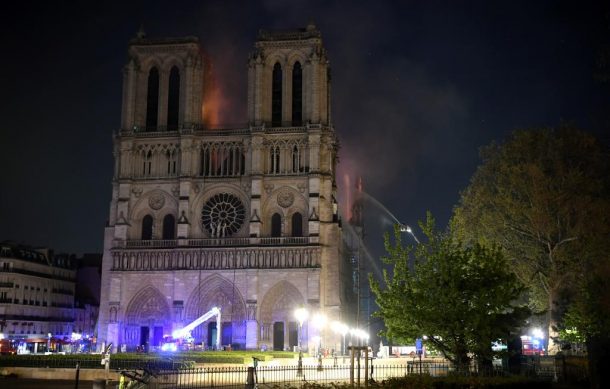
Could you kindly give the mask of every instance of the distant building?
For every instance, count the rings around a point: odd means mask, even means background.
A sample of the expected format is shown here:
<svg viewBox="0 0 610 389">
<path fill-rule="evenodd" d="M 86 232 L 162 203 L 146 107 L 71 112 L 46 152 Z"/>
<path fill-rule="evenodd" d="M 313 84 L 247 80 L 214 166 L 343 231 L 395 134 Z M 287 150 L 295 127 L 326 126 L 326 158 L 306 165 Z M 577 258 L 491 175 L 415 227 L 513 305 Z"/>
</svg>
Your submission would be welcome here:
<svg viewBox="0 0 610 389">
<path fill-rule="evenodd" d="M 75 311 L 75 322 L 74 327 L 76 332 L 80 334 L 84 337 L 90 337 L 94 335 L 97 323 L 99 309 L 101 277 L 101 268 L 102 254 L 85 254 L 83 257 L 78 259 L 78 264 L 76 276 Z"/>
<path fill-rule="evenodd" d="M 2 243 L 0 247 L 0 330 L 5 338 L 25 340 L 31 345 L 31 352 L 39 352 L 50 344 L 52 339 L 53 343 L 69 339 L 74 329 L 74 305 L 76 262 L 75 258 L 62 255 L 53 255 L 52 251 L 44 249 L 35 249 L 17 245 Z"/>
<path fill-rule="evenodd" d="M 87 303 L 77 302 L 75 305 L 74 316 L 75 314 L 74 331 L 80 335 L 85 338 L 89 338 L 95 335 L 95 332 L 99 310 L 99 305 Z"/>
<path fill-rule="evenodd" d="M 28 247 L 4 241 L 0 246 L 0 332 L 5 338 L 18 341 L 32 353 L 47 351 L 49 345 L 54 352 L 71 341 L 74 332 L 84 339 L 91 339 L 95 333 L 99 308 L 101 268 L 101 254 L 86 254 L 81 258 L 65 254 L 55 255 L 52 250 Z"/>
</svg>

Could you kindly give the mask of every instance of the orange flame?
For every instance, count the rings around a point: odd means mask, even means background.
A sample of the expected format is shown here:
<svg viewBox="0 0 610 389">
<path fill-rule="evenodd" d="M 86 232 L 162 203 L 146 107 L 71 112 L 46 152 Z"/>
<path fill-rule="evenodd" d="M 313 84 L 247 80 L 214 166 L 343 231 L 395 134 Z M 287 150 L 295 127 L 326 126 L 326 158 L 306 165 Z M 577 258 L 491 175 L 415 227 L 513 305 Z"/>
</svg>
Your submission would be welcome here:
<svg viewBox="0 0 610 389">
<path fill-rule="evenodd" d="M 205 65 L 207 69 L 204 76 L 204 93 L 202 107 L 203 124 L 207 127 L 211 127 L 219 125 L 219 118 L 223 103 L 223 98 L 221 90 L 213 72 L 213 67 L 211 61 L 206 56 Z"/>
</svg>

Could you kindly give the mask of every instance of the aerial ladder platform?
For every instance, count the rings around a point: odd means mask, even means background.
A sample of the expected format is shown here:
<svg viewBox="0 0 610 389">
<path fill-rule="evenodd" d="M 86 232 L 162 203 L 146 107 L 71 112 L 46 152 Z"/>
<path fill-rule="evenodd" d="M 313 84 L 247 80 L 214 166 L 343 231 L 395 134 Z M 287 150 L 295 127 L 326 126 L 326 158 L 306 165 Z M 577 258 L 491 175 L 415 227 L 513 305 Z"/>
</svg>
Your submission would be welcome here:
<svg viewBox="0 0 610 389">
<path fill-rule="evenodd" d="M 172 334 L 173 338 L 190 338 L 191 331 L 206 321 L 215 316 L 216 316 L 216 349 L 220 351 L 221 343 L 221 311 L 219 307 L 214 307 L 198 318 L 181 329 L 175 330 Z"/>
</svg>

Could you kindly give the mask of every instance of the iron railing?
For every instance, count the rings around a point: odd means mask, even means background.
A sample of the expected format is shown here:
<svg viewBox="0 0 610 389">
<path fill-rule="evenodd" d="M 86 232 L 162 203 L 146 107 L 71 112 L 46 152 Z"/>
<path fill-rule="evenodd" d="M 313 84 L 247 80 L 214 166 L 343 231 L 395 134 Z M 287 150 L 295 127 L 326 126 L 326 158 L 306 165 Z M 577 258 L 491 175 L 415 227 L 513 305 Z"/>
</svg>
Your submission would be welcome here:
<svg viewBox="0 0 610 389">
<path fill-rule="evenodd" d="M 441 377 L 450 375 L 503 376 L 517 374 L 539 380 L 558 380 L 564 382 L 576 381 L 583 382 L 588 378 L 587 371 L 551 358 L 545 363 L 538 361 L 525 361 L 517 372 L 509 373 L 500 366 L 482 370 L 473 365 L 459 368 L 447 363 L 410 361 L 406 363 L 388 360 L 382 362 L 370 361 L 367 375 L 363 359 L 351 371 L 349 362 L 341 358 L 335 359 L 326 359 L 322 365 L 307 365 L 300 367 L 295 365 L 259 366 L 254 370 L 255 374 L 249 376 L 249 366 L 213 367 L 195 367 L 195 362 L 184 360 L 160 359 L 142 360 L 111 358 L 110 369 L 125 373 L 126 377 L 133 379 L 147 374 L 148 388 L 157 389 L 183 387 L 193 389 L 215 387 L 236 387 L 243 388 L 245 384 L 255 382 L 261 385 L 301 387 L 306 383 L 349 383 L 351 378 L 356 382 L 364 382 L 366 375 L 370 380 L 379 381 L 419 374 Z M 55 358 L 44 356 L 0 356 L 0 367 L 71 368 L 75 368 L 78 362 L 81 369 L 103 369 L 100 355 L 68 355 Z"/>
<path fill-rule="evenodd" d="M 248 367 L 189 368 L 180 370 L 157 372 L 149 383 L 149 388 L 167 388 L 184 387 L 194 389 L 216 387 L 236 387 L 243 388 L 246 384 L 254 382 L 263 387 L 278 386 L 301 387 L 307 383 L 349 383 L 352 378 L 356 382 L 364 383 L 365 377 L 365 366 L 363 362 L 359 367 L 355 367 L 352 374 L 349 365 L 323 366 L 315 365 L 299 367 L 295 366 L 260 366 L 255 369 L 254 377 L 248 377 Z M 456 369 L 451 365 L 443 363 L 410 363 L 406 364 L 369 365 L 368 380 L 381 381 L 411 375 L 425 374 L 435 377 L 441 377 L 449 374 L 487 376 L 508 375 L 501 369 L 494 369 L 484 372 L 472 368 L 462 369 Z M 521 373 L 533 378 L 547 380 L 553 378 L 553 371 L 530 370 L 525 366 Z"/>
</svg>

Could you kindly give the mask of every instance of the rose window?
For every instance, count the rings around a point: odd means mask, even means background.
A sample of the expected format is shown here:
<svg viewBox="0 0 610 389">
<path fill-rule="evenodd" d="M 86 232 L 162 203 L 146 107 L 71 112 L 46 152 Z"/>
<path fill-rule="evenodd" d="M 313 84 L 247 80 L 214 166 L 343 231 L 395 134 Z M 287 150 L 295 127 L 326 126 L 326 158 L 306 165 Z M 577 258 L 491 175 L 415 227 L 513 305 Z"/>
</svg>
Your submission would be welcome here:
<svg viewBox="0 0 610 389">
<path fill-rule="evenodd" d="M 202 210 L 202 224 L 212 237 L 218 238 L 230 236 L 240 230 L 245 220 L 245 210 L 243 205 L 237 197 L 228 193 L 220 193 L 211 197 L 205 204 Z"/>
</svg>

